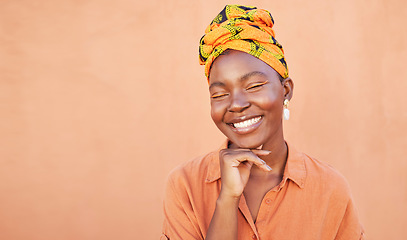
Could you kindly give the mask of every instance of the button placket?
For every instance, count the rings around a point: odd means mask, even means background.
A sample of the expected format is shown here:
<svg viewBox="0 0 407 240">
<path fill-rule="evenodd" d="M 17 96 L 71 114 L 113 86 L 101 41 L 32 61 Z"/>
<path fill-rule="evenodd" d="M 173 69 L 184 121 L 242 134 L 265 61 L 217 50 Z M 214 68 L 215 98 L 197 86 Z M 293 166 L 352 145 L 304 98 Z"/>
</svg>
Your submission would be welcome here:
<svg viewBox="0 0 407 240">
<path fill-rule="evenodd" d="M 272 207 L 273 209 L 273 204 L 276 197 L 276 193 L 271 191 L 269 191 L 265 196 L 260 207 L 259 212 L 257 218 L 256 225 L 259 231 L 262 227 L 266 227 L 264 225 L 264 221 L 267 217 L 271 211 Z"/>
</svg>

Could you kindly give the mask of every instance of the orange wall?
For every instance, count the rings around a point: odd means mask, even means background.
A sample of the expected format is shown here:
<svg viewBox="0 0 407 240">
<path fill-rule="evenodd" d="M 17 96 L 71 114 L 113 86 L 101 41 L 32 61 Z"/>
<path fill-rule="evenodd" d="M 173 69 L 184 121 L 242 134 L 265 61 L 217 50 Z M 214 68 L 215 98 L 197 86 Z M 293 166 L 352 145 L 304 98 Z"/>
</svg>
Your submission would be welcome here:
<svg viewBox="0 0 407 240">
<path fill-rule="evenodd" d="M 202 66 L 198 65 L 197 46 L 205 27 L 228 1 L 202 0 L 135 1 L 123 0 L 54 1 L 2 0 L 0 7 L 0 238 L 10 240 L 158 239 L 162 222 L 162 199 L 166 176 L 178 164 L 218 147 L 224 138 L 212 123 L 209 114 L 209 100 Z M 407 27 L 407 2 L 402 0 L 370 1 L 354 0 L 332 1 L 321 0 L 309 1 L 236 1 L 269 9 L 275 18 L 277 39 L 284 45 L 291 76 L 295 82 L 294 97 L 290 105 L 292 118 L 285 124 L 286 138 L 300 149 L 332 165 L 344 174 L 349 182 L 369 239 L 407 239 L 407 177 L 406 144 L 407 116 L 405 92 L 407 88 Z"/>
</svg>

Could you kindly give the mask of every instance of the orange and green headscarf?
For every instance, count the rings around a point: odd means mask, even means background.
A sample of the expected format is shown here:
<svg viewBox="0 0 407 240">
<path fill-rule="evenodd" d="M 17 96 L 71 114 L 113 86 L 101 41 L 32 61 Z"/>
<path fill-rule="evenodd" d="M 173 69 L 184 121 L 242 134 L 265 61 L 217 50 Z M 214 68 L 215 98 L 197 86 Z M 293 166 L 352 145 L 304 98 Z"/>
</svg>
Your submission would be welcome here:
<svg viewBox="0 0 407 240">
<path fill-rule="evenodd" d="M 275 38 L 274 32 L 272 28 L 274 21 L 271 15 L 267 10 L 259 9 L 255 7 L 236 5 L 227 5 L 215 18 L 207 28 L 204 36 L 200 39 L 199 54 L 200 64 L 205 66 L 205 75 L 209 78 L 209 72 L 212 64 L 217 57 L 223 52 L 228 49 L 232 49 L 242 51 L 250 54 L 258 58 L 268 64 L 284 78 L 288 78 L 288 70 L 286 62 L 284 58 L 284 52 L 282 47 Z"/>
</svg>

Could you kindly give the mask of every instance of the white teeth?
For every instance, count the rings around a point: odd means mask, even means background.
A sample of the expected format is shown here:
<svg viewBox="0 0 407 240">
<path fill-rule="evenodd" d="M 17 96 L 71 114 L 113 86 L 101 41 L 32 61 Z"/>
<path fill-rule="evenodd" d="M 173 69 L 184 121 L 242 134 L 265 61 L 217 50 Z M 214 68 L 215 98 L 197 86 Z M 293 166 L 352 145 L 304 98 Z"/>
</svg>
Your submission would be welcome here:
<svg viewBox="0 0 407 240">
<path fill-rule="evenodd" d="M 252 118 L 248 120 L 241 122 L 235 123 L 232 125 L 236 128 L 245 128 L 250 126 L 258 122 L 261 118 L 262 117 L 255 117 L 257 118 Z"/>
</svg>

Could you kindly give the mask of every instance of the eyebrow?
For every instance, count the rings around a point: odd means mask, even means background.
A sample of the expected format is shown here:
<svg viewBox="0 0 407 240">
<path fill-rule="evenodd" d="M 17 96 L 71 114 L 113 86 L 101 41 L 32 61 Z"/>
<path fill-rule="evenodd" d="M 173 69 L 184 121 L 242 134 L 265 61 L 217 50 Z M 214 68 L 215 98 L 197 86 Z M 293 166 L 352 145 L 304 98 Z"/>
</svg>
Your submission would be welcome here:
<svg viewBox="0 0 407 240">
<path fill-rule="evenodd" d="M 257 75 L 261 75 L 265 77 L 266 75 L 265 73 L 258 71 L 252 71 L 254 72 L 250 72 L 245 74 L 241 77 L 240 77 L 239 81 L 241 81 L 241 82 L 246 80 L 251 77 Z"/>
<path fill-rule="evenodd" d="M 252 71 L 254 72 L 250 72 L 245 74 L 239 78 L 239 81 L 242 82 L 253 76 L 258 75 L 266 76 L 266 74 L 262 72 L 258 71 Z M 219 86 L 225 86 L 225 84 L 221 82 L 216 82 L 212 83 L 209 87 L 210 90 L 212 87 Z"/>
<path fill-rule="evenodd" d="M 216 82 L 212 83 L 209 87 L 210 90 L 211 88 L 217 86 L 221 86 L 219 87 L 225 86 L 225 84 L 221 82 Z"/>
</svg>

